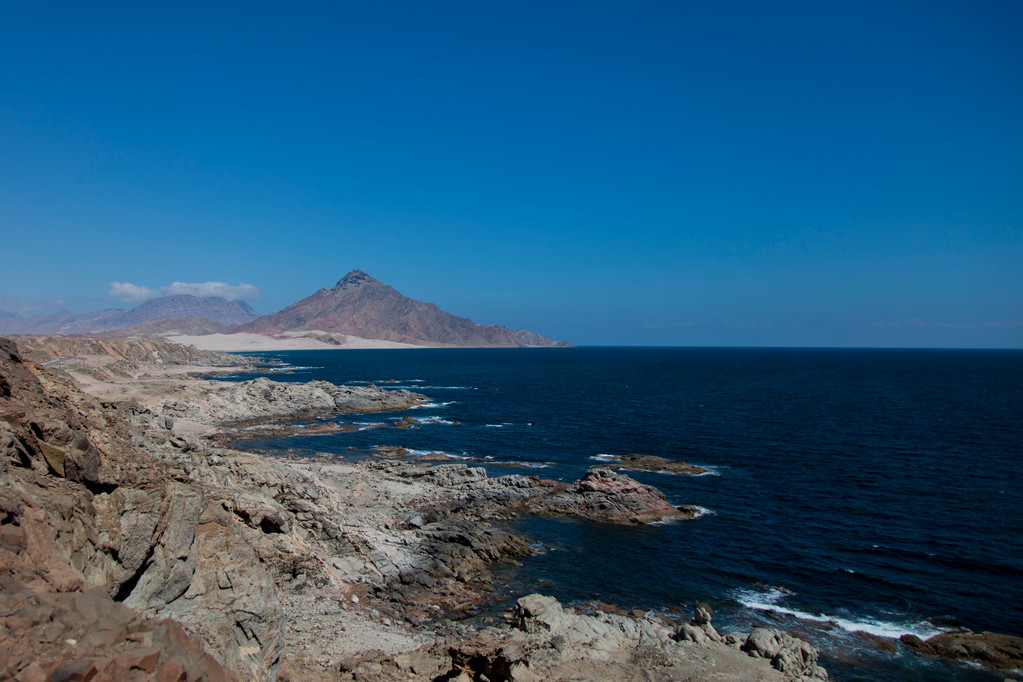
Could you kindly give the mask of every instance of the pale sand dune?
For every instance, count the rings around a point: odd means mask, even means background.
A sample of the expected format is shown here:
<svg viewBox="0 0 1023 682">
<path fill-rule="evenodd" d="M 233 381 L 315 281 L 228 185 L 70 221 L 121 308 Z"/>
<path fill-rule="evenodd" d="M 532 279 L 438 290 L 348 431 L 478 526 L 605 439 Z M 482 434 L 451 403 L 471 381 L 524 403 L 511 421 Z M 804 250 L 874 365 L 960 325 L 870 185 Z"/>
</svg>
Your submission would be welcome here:
<svg viewBox="0 0 1023 682">
<path fill-rule="evenodd" d="M 335 345 L 324 342 L 310 336 L 295 336 L 293 331 L 286 337 L 273 337 L 254 333 L 214 334 L 197 336 L 189 335 L 167 336 L 165 340 L 175 343 L 194 346 L 203 350 L 230 351 L 318 350 L 323 349 L 341 350 L 350 349 L 398 349 L 431 347 L 374 339 L 365 339 L 353 336 L 345 336 L 346 343 L 342 345 Z M 315 335 L 324 333 L 312 331 L 307 334 Z"/>
</svg>

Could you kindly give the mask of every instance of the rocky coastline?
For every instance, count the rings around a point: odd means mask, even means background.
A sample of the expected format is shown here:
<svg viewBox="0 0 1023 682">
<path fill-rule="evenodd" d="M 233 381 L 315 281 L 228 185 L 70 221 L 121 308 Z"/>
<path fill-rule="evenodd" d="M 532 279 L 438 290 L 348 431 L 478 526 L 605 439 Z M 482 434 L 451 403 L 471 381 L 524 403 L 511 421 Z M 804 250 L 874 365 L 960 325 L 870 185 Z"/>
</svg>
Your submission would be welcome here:
<svg viewBox="0 0 1023 682">
<path fill-rule="evenodd" d="M 319 381 L 301 385 L 268 381 L 218 382 L 202 378 L 203 372 L 236 370 L 240 358 L 150 341 L 95 342 L 73 339 L 0 339 L 0 633 L 0 679 L 185 680 L 379 680 L 416 679 L 509 680 L 626 678 L 752 680 L 827 679 L 813 647 L 783 632 L 717 633 L 708 608 L 700 606 L 683 625 L 652 614 L 580 613 L 540 594 L 524 596 L 499 620 L 466 619 L 491 593 L 490 567 L 532 553 L 527 540 L 505 530 L 502 522 L 520 514 L 568 515 L 606 523 L 635 524 L 694 517 L 697 508 L 671 506 L 657 490 L 605 467 L 569 484 L 520 475 L 490 477 L 482 467 L 394 459 L 360 463 L 265 456 L 223 447 L 242 430 L 339 412 L 397 411 L 428 400 L 422 394 L 371 387 L 341 387 Z"/>
</svg>

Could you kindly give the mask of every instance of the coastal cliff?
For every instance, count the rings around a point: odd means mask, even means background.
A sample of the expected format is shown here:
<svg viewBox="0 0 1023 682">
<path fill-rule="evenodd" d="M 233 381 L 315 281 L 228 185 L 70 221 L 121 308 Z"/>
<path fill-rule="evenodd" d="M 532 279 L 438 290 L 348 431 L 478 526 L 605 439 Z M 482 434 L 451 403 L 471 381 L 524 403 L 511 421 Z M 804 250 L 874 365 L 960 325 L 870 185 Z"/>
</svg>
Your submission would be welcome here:
<svg viewBox="0 0 1023 682">
<path fill-rule="evenodd" d="M 693 514 L 673 507 L 655 490 L 606 469 L 596 469 L 574 485 L 515 475 L 490 478 L 483 468 L 400 461 L 362 463 L 269 457 L 217 447 L 211 437 L 261 422 L 321 414 L 411 407 L 427 398 L 407 391 L 254 381 L 214 383 L 193 375 L 239 362 L 238 357 L 201 353 L 157 342 L 121 342 L 99 346 L 79 341 L 35 339 L 23 350 L 0 338 L 0 586 L 0 679 L 204 679 L 307 680 L 416 678 L 522 680 L 567 676 L 607 678 L 645 669 L 653 679 L 699 678 L 711 671 L 724 680 L 825 678 L 813 648 L 782 633 L 720 634 L 712 627 L 706 610 L 681 625 L 662 618 L 578 613 L 540 595 L 521 598 L 502 624 L 487 626 L 460 620 L 490 592 L 490 566 L 531 552 L 528 542 L 502 528 L 501 521 L 521 513 L 571 515 L 607 523 L 640 523 Z"/>
</svg>

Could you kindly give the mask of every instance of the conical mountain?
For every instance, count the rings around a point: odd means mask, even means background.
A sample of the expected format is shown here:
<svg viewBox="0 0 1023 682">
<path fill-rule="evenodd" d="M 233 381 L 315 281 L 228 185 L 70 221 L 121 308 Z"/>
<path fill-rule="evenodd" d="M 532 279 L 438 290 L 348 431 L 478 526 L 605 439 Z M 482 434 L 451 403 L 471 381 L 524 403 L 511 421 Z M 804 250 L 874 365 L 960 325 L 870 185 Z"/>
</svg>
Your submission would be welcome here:
<svg viewBox="0 0 1023 682">
<path fill-rule="evenodd" d="M 514 331 L 500 325 L 478 325 L 467 319 L 450 314 L 434 305 L 409 298 L 360 270 L 354 270 L 346 275 L 331 289 L 322 289 L 278 312 L 260 317 L 239 327 L 234 331 L 268 334 L 296 331 L 317 331 L 420 345 L 508 347 L 569 345 L 524 330 Z"/>
</svg>

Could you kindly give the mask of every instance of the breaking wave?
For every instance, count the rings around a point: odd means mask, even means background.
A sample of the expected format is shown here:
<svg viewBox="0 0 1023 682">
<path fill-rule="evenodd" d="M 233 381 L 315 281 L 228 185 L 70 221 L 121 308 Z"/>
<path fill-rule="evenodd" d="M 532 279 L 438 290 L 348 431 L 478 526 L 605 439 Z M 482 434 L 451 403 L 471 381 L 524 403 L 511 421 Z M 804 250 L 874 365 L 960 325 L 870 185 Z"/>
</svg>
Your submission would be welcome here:
<svg viewBox="0 0 1023 682">
<path fill-rule="evenodd" d="M 801 620 L 830 624 L 848 632 L 864 632 L 881 637 L 895 639 L 907 634 L 916 635 L 923 640 L 943 632 L 927 621 L 915 623 L 895 623 L 867 617 L 857 620 L 840 616 L 809 612 L 784 606 L 780 604 L 784 599 L 794 595 L 792 591 L 782 588 L 768 587 L 764 589 L 744 589 L 735 591 L 734 598 L 745 607 L 756 610 L 785 614 Z"/>
</svg>

